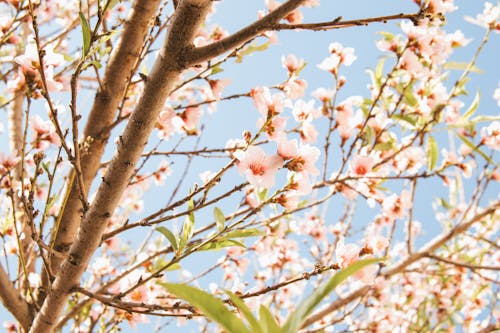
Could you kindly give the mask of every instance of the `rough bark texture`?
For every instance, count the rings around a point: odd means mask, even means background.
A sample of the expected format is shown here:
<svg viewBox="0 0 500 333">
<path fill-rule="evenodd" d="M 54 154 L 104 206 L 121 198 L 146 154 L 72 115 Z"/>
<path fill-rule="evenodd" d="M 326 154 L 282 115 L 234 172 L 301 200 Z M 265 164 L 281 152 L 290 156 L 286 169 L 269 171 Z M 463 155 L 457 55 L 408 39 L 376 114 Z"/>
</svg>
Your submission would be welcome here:
<svg viewBox="0 0 500 333">
<path fill-rule="evenodd" d="M 27 332 L 31 324 L 33 316 L 29 305 L 22 297 L 18 292 L 13 284 L 10 280 L 8 275 L 3 266 L 0 265 L 0 299 L 5 307 L 9 312 L 13 314 L 16 319 Z"/>
<path fill-rule="evenodd" d="M 195 34 L 207 15 L 211 6 L 211 0 L 183 0 L 178 7 L 164 45 L 155 63 L 140 100 L 119 140 L 117 150 L 97 191 L 96 196 L 82 222 L 77 237 L 70 250 L 69 259 L 65 260 L 40 311 L 37 315 L 30 330 L 33 333 L 51 332 L 56 324 L 58 318 L 65 306 L 72 288 L 79 285 L 79 281 L 100 242 L 107 220 L 113 212 L 132 174 L 164 103 L 168 95 L 174 86 L 176 79 L 184 68 L 184 58 L 185 50 L 190 47 Z"/>
<path fill-rule="evenodd" d="M 124 29 L 123 35 L 110 57 L 100 88 L 96 94 L 83 135 L 85 140 L 90 143 L 88 149 L 82 149 L 81 164 L 81 171 L 85 187 L 83 191 L 87 196 L 92 182 L 98 171 L 101 159 L 108 139 L 111 126 L 116 117 L 117 110 L 133 72 L 136 64 L 140 56 L 141 48 L 147 35 L 150 24 L 157 10 L 161 0 L 137 0 L 134 4 Z M 82 203 L 79 197 L 78 181 L 73 181 L 69 190 L 69 196 L 61 218 L 54 244 L 55 251 L 66 253 L 69 249 L 74 239 L 82 218 Z M 61 262 L 60 258 L 52 256 L 50 270 L 56 276 Z"/>
</svg>

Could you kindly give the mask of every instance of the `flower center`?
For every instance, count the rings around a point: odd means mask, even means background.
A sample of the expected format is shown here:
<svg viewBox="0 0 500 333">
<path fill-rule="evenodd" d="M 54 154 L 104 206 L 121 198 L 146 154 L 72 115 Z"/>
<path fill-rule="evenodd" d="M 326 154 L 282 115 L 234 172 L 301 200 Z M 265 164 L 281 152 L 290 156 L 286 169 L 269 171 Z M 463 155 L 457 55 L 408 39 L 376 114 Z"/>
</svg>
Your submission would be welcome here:
<svg viewBox="0 0 500 333">
<path fill-rule="evenodd" d="M 264 166 L 260 163 L 254 162 L 249 165 L 249 169 L 252 171 L 253 175 L 260 176 L 264 175 L 265 171 L 265 170 Z"/>
</svg>

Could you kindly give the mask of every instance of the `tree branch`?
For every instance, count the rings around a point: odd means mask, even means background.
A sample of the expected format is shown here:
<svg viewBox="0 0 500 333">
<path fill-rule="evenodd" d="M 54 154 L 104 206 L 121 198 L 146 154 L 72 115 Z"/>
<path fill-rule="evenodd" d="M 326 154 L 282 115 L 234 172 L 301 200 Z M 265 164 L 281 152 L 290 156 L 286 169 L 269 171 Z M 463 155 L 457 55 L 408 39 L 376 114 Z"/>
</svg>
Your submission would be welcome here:
<svg viewBox="0 0 500 333">
<path fill-rule="evenodd" d="M 221 40 L 205 46 L 196 48 L 192 50 L 188 57 L 190 65 L 206 61 L 211 59 L 231 50 L 264 32 L 272 29 L 281 19 L 301 5 L 306 0 L 289 0 L 265 16 L 237 32 Z"/>
<path fill-rule="evenodd" d="M 29 328 L 32 321 L 33 316 L 31 311 L 30 306 L 21 296 L 17 291 L 13 283 L 10 281 L 9 276 L 2 265 L 0 265 L 0 299 L 2 303 L 5 307 L 17 320 L 23 328 L 27 331 Z"/>
<path fill-rule="evenodd" d="M 163 47 L 154 65 L 145 87 L 144 91 L 117 145 L 117 150 L 97 191 L 96 196 L 82 222 L 76 239 L 70 250 L 70 257 L 62 263 L 61 268 L 41 309 L 34 321 L 30 333 L 47 333 L 53 330 L 70 294 L 72 288 L 78 286 L 80 278 L 86 269 L 93 254 L 99 245 L 108 220 L 114 211 L 139 159 L 150 134 L 154 128 L 155 123 L 167 97 L 175 85 L 175 81 L 185 68 L 185 57 L 199 28 L 204 21 L 211 7 L 211 0 L 183 0 L 177 9 Z"/>
<path fill-rule="evenodd" d="M 82 150 L 81 163 L 81 171 L 84 184 L 83 192 L 86 196 L 99 167 L 100 163 L 119 104 L 126 91 L 127 84 L 132 76 L 136 63 L 139 58 L 143 42 L 146 37 L 150 23 L 157 10 L 161 0 L 136 0 L 122 35 L 127 37 L 121 39 L 111 55 L 100 87 L 96 94 L 83 135 L 83 139 L 88 145 L 87 149 Z M 74 239 L 82 217 L 82 205 L 78 183 L 74 180 L 68 184 L 68 198 L 63 210 L 56 233 L 53 237 L 54 249 L 59 252 L 67 253 Z M 50 269 L 55 275 L 58 271 L 61 263 L 61 258 L 52 256 Z M 46 275 L 44 281 L 47 286 Z"/>
<path fill-rule="evenodd" d="M 403 13 L 385 16 L 374 17 L 372 18 L 367 18 L 343 21 L 341 16 L 331 21 L 315 23 L 293 24 L 276 24 L 271 27 L 272 30 L 294 30 L 298 29 L 319 31 L 320 30 L 327 30 L 338 29 L 357 26 L 365 26 L 371 23 L 386 23 L 392 20 L 397 20 L 408 19 L 414 22 L 416 22 L 423 17 L 423 12 L 419 10 L 419 12 L 411 14 L 405 14 Z"/>
</svg>

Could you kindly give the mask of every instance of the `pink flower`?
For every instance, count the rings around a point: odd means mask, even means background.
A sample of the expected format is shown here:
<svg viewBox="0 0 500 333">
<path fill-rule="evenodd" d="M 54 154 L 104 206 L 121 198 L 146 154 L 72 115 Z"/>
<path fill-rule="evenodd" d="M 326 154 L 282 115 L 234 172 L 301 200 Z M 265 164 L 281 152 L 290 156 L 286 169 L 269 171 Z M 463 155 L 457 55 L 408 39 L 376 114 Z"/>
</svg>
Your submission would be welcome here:
<svg viewBox="0 0 500 333">
<path fill-rule="evenodd" d="M 312 143 L 316 142 L 318 133 L 316 129 L 312 123 L 310 122 L 303 122 L 300 131 L 299 131 L 302 142 L 307 143 Z"/>
<path fill-rule="evenodd" d="M 292 110 L 292 114 L 293 114 L 296 121 L 299 122 L 310 121 L 314 119 L 319 117 L 320 113 L 319 110 L 314 107 L 314 100 L 312 100 L 308 102 L 307 103 L 302 100 L 297 100 L 299 101 L 296 101 Z"/>
<path fill-rule="evenodd" d="M 304 64 L 305 64 L 303 59 L 297 59 L 296 55 L 291 54 L 285 57 L 283 55 L 281 59 L 283 67 L 287 69 L 289 73 L 289 75 L 291 75 L 296 71 L 304 66 Z"/>
<path fill-rule="evenodd" d="M 496 150 L 500 150 L 500 122 L 498 121 L 494 121 L 487 127 L 481 129 L 482 142 L 492 149 Z"/>
<path fill-rule="evenodd" d="M 265 154 L 264 150 L 261 147 L 251 146 L 245 151 L 236 151 L 234 154 L 239 161 L 238 166 L 239 171 L 246 176 L 251 185 L 255 187 L 260 187 L 269 188 L 273 186 L 275 182 L 275 175 L 278 170 L 283 164 L 283 159 L 276 155 L 269 156 Z"/>
<path fill-rule="evenodd" d="M 283 133 L 277 137 L 278 148 L 277 149 L 278 155 L 282 157 L 284 160 L 288 160 L 293 158 L 298 155 L 298 143 L 296 139 L 288 140 L 287 141 L 286 135 L 287 134 Z"/>
<path fill-rule="evenodd" d="M 496 6 L 489 2 L 484 2 L 484 8 L 482 13 L 477 15 L 476 18 L 467 17 L 465 18 L 468 22 L 490 29 L 490 28 L 495 29 L 498 33 L 500 30 L 500 24 L 496 21 L 500 19 L 500 5 L 497 4 Z"/>
<path fill-rule="evenodd" d="M 36 148 L 43 149 L 47 147 L 49 143 L 56 145 L 60 145 L 60 140 L 57 134 L 53 125 L 50 121 L 43 121 L 37 114 L 31 118 L 30 125 L 35 134 L 34 142 L 35 141 Z"/>
<path fill-rule="evenodd" d="M 275 94 L 271 94 L 267 87 L 258 87 L 251 90 L 250 95 L 252 98 L 257 109 L 263 116 L 268 117 L 276 115 L 282 112 L 285 106 L 289 106 L 290 101 L 286 100 L 282 93 Z"/>
<path fill-rule="evenodd" d="M 198 135 L 198 129 L 197 129 L 199 121 L 204 111 L 200 108 L 189 107 L 183 112 L 179 116 L 182 123 L 177 123 L 176 126 L 180 126 L 188 135 Z M 176 120 L 179 118 L 175 118 Z"/>
<path fill-rule="evenodd" d="M 308 145 L 301 145 L 296 156 L 288 162 L 286 163 L 285 167 L 292 171 L 301 173 L 310 174 L 315 176 L 319 174 L 319 170 L 315 166 L 314 164 L 317 160 L 319 158 L 320 152 L 318 148 Z"/>
<path fill-rule="evenodd" d="M 331 54 L 338 55 L 340 59 L 340 63 L 345 65 L 346 66 L 350 66 L 357 58 L 354 53 L 354 49 L 350 47 L 344 48 L 340 43 L 336 42 L 329 44 L 329 50 Z"/>
<path fill-rule="evenodd" d="M 276 140 L 280 135 L 285 133 L 286 124 L 287 118 L 278 116 L 274 116 L 266 125 L 264 128 L 264 130 L 271 140 Z M 258 127 L 262 127 L 266 122 L 266 120 L 261 118 L 257 121 L 257 125 Z"/>
<path fill-rule="evenodd" d="M 388 197 L 383 200 L 382 207 L 383 212 L 385 216 L 391 219 L 404 218 L 407 214 L 408 209 L 412 206 L 411 197 L 410 193 L 404 189 L 399 197 L 396 193 Z"/>
<path fill-rule="evenodd" d="M 280 87 L 290 99 L 295 99 L 303 97 L 305 95 L 305 91 L 307 87 L 307 82 L 304 80 L 298 79 L 294 79 L 288 81 L 281 86 Z"/>
<path fill-rule="evenodd" d="M 179 118 L 175 121 L 176 115 L 174 110 L 170 107 L 166 107 L 160 114 L 157 120 L 156 127 L 160 131 L 159 135 L 164 138 L 166 138 L 181 130 L 183 124 L 182 119 Z"/>
<path fill-rule="evenodd" d="M 350 169 L 353 174 L 357 176 L 364 176 L 372 172 L 372 169 L 375 164 L 375 161 L 373 157 L 369 156 L 364 156 L 356 155 L 352 160 L 350 164 Z"/>
<path fill-rule="evenodd" d="M 355 262 L 359 259 L 360 248 L 356 245 L 351 243 L 346 245 L 344 243 L 344 238 L 340 237 L 339 241 L 337 243 L 335 253 L 337 262 L 341 268 L 345 268 L 349 266 Z"/>
</svg>

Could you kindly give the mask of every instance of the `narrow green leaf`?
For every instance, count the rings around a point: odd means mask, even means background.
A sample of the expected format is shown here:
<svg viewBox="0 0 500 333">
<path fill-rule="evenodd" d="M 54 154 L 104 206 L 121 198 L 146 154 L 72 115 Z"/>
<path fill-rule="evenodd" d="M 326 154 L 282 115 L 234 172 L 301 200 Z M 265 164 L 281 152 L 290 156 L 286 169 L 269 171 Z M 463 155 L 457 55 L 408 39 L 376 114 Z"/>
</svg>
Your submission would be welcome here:
<svg viewBox="0 0 500 333">
<path fill-rule="evenodd" d="M 325 298 L 341 283 L 350 276 L 354 274 L 366 266 L 379 262 L 382 259 L 374 258 L 360 260 L 335 274 L 328 282 L 320 286 L 306 299 L 299 304 L 295 311 L 290 314 L 283 328 L 283 332 L 290 333 L 298 332 L 302 324 L 318 304 Z"/>
<path fill-rule="evenodd" d="M 462 117 L 463 120 L 467 120 L 474 114 L 477 109 L 478 108 L 480 99 L 480 95 L 479 91 L 478 91 L 475 96 L 471 105 Z"/>
<path fill-rule="evenodd" d="M 466 145 L 473 150 L 483 157 L 486 161 L 493 165 L 495 165 L 497 164 L 472 142 L 464 136 L 457 134 L 457 135 L 464 143 Z"/>
<path fill-rule="evenodd" d="M 235 240 L 229 239 L 222 239 L 224 240 L 215 241 L 208 243 L 204 245 L 198 249 L 200 251 L 204 251 L 219 250 L 223 248 L 234 246 L 238 246 L 243 248 L 247 247 L 242 243 Z"/>
<path fill-rule="evenodd" d="M 190 199 L 188 202 L 188 210 L 192 212 L 190 212 L 188 216 L 192 223 L 194 224 L 195 219 L 194 215 L 194 211 L 193 213 L 192 210 L 194 210 L 194 203 L 193 199 Z"/>
<path fill-rule="evenodd" d="M 213 213 L 214 215 L 215 222 L 217 226 L 219 231 L 223 230 L 224 229 L 225 221 L 225 216 L 221 209 L 217 208 L 219 207 L 214 207 Z"/>
<path fill-rule="evenodd" d="M 176 284 L 161 282 L 158 283 L 177 297 L 182 299 L 200 310 L 205 316 L 214 321 L 224 328 L 229 333 L 250 333 L 249 329 L 244 324 L 241 320 L 237 318 L 235 314 L 230 311 L 221 300 L 202 290 L 183 284 Z"/>
<path fill-rule="evenodd" d="M 168 229 L 165 227 L 161 226 L 154 229 L 156 230 L 164 235 L 170 243 L 174 249 L 175 250 L 177 251 L 179 247 L 177 239 L 177 237 Z"/>
<path fill-rule="evenodd" d="M 429 136 L 427 143 L 427 153 L 426 153 L 428 168 L 429 170 L 433 170 L 435 167 L 439 156 L 439 152 L 437 143 L 435 139 L 431 136 Z"/>
<path fill-rule="evenodd" d="M 263 51 L 267 49 L 271 43 L 268 41 L 264 43 L 259 45 L 255 43 L 253 43 L 248 46 L 239 52 L 237 53 L 236 57 L 237 57 L 236 61 L 237 63 L 241 63 L 243 59 L 243 57 L 251 54 L 258 51 Z"/>
<path fill-rule="evenodd" d="M 259 311 L 260 320 L 263 324 L 264 325 L 263 330 L 264 333 L 270 333 L 281 332 L 281 330 L 276 320 L 270 311 L 266 306 L 262 305 L 261 304 Z M 283 333 L 285 333 L 284 330 Z"/>
<path fill-rule="evenodd" d="M 214 75 L 224 71 L 224 69 L 223 69 L 218 65 L 216 66 L 214 66 L 211 71 L 210 75 Z"/>
<path fill-rule="evenodd" d="M 84 15 L 82 12 L 79 12 L 79 16 L 81 24 L 82 29 L 83 45 L 83 54 L 82 58 L 84 58 L 88 53 L 90 49 L 90 41 L 91 37 L 89 24 Z"/>
<path fill-rule="evenodd" d="M 246 319 L 250 326 L 251 332 L 254 333 L 263 333 L 263 329 L 259 322 L 255 317 L 250 309 L 244 302 L 243 300 L 229 290 L 225 290 L 226 295 L 227 294 L 234 305 L 234 306 L 238 308 Z"/>
<path fill-rule="evenodd" d="M 258 191 L 257 195 L 260 201 L 264 201 L 266 199 L 267 193 L 267 189 L 265 188 L 260 191 Z"/>
<path fill-rule="evenodd" d="M 244 229 L 231 231 L 224 235 L 223 239 L 236 238 L 240 238 L 249 237 L 260 236 L 264 234 L 265 233 L 261 230 L 256 228 L 252 228 L 248 229 Z"/>
<path fill-rule="evenodd" d="M 185 220 L 182 229 L 182 235 L 179 248 L 183 248 L 191 238 L 194 232 L 194 219 L 188 216 Z"/>
<path fill-rule="evenodd" d="M 469 65 L 469 63 L 465 62 L 455 62 L 452 61 L 448 62 L 443 65 L 444 69 L 455 70 L 460 70 L 462 71 L 467 69 Z M 482 74 L 483 72 L 482 70 L 475 66 L 472 66 L 470 69 L 471 72 L 476 72 L 474 73 Z"/>
</svg>

